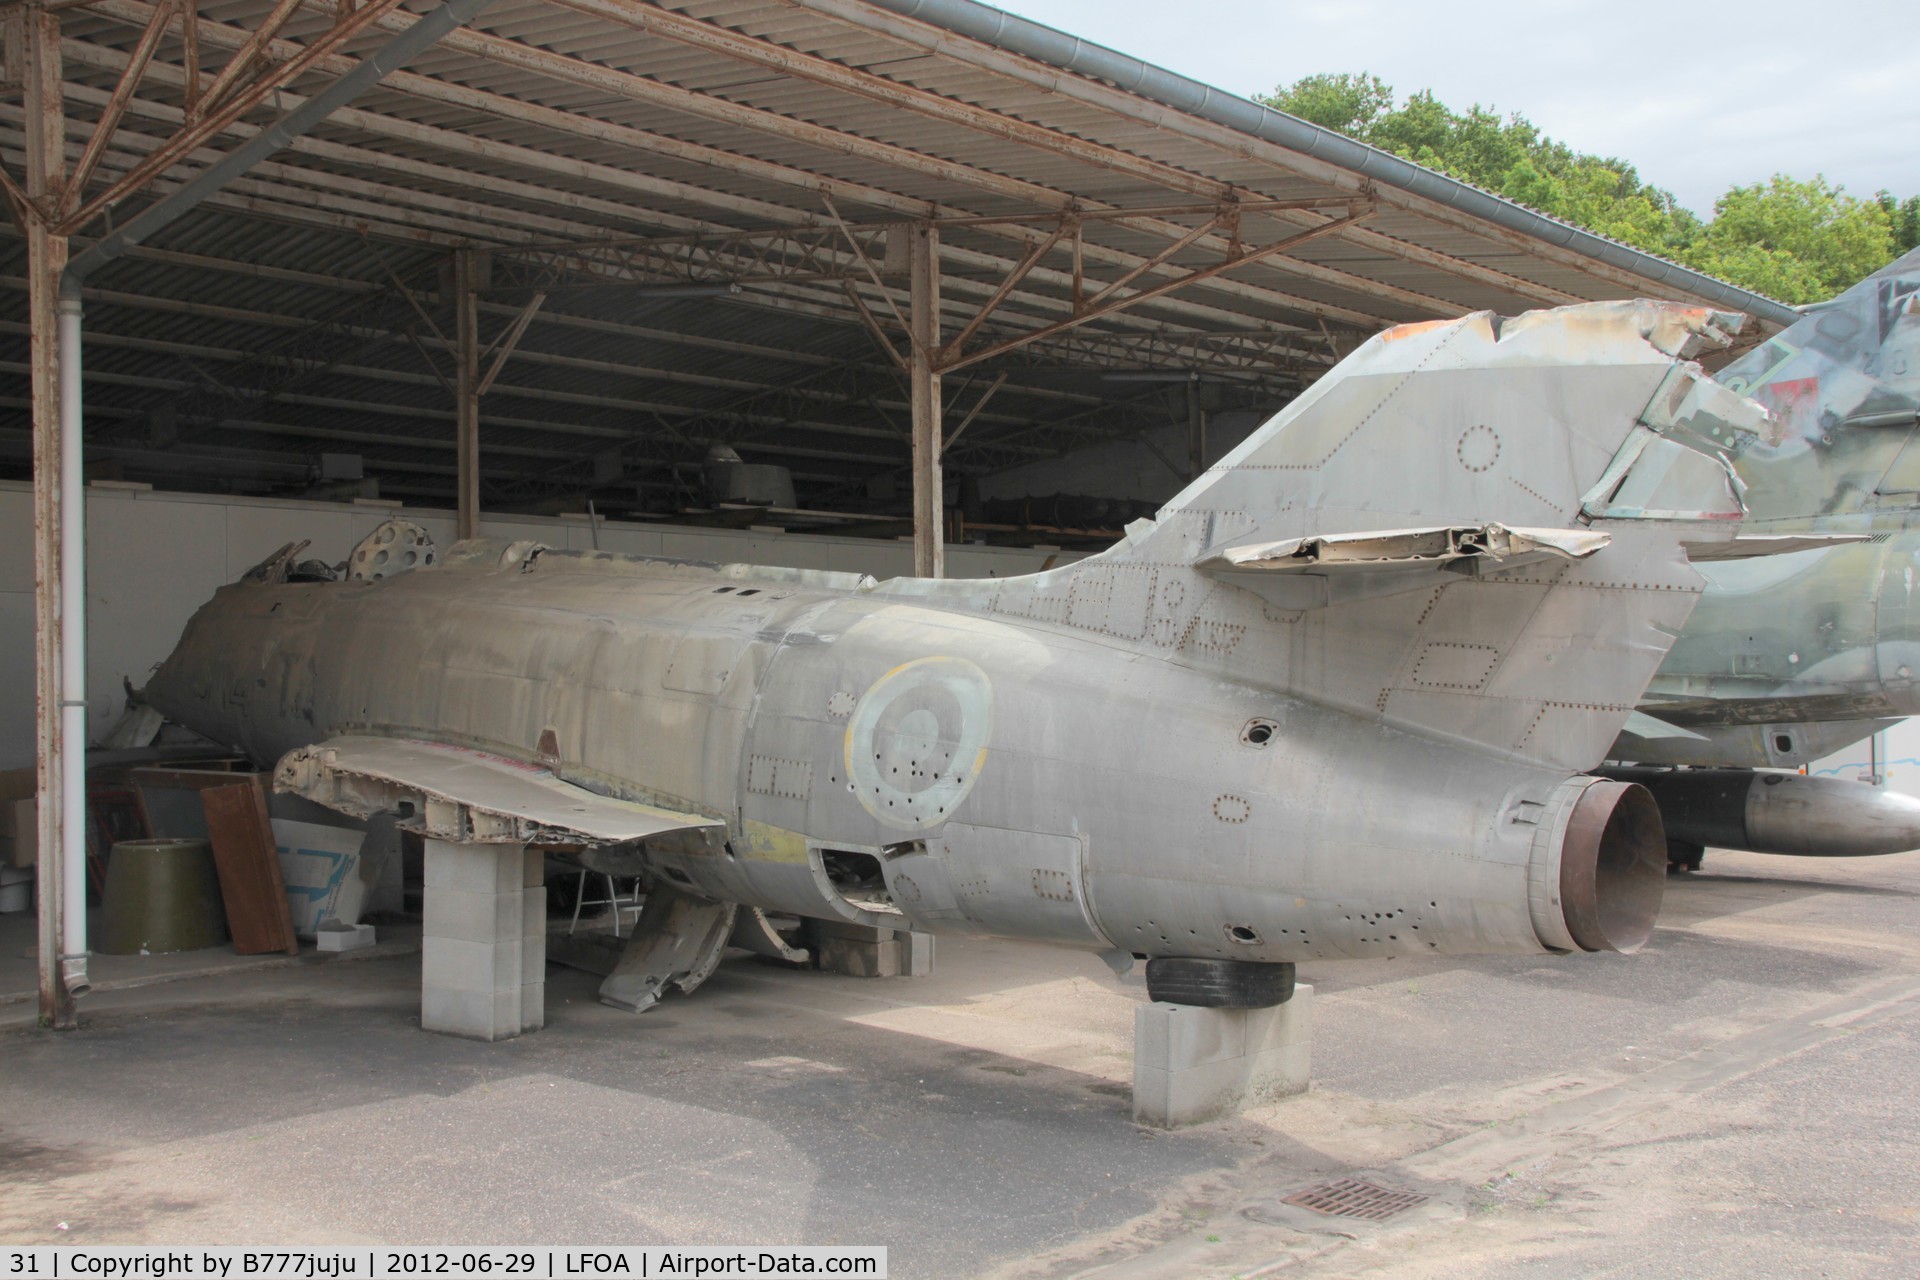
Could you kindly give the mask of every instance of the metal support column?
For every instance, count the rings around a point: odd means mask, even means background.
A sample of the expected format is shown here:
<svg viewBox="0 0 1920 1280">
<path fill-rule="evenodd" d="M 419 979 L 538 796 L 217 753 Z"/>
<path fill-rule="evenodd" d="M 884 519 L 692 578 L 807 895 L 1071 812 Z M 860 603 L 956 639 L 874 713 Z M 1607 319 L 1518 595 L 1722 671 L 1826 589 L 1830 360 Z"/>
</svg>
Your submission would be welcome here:
<svg viewBox="0 0 1920 1280">
<path fill-rule="evenodd" d="M 36 683 L 39 1011 L 43 1026 L 73 1027 L 74 1009 L 61 969 L 64 894 L 77 894 L 84 910 L 85 882 L 64 884 L 65 784 L 83 785 L 83 779 L 63 778 L 63 698 L 62 664 L 64 625 L 61 498 L 63 471 L 57 305 L 59 278 L 67 263 L 67 239 L 50 233 L 49 223 L 65 196 L 66 160 L 58 13 L 32 9 L 23 18 L 25 37 L 26 195 L 34 208 L 23 213 L 28 255 L 35 534 Z"/>
<path fill-rule="evenodd" d="M 1188 427 L 1189 481 L 1198 479 L 1206 467 L 1206 416 L 1200 405 L 1199 374 L 1190 374 L 1186 388 Z"/>
<path fill-rule="evenodd" d="M 461 540 L 477 536 L 479 516 L 479 349 L 477 301 L 477 256 L 475 250 L 461 249 L 453 255 L 453 298 L 456 311 L 456 351 L 457 535 Z"/>
<path fill-rule="evenodd" d="M 911 344 L 908 370 L 911 398 L 914 549 L 915 576 L 933 578 L 944 577 L 944 506 L 941 456 L 942 412 L 941 378 L 933 363 L 940 342 L 938 230 L 930 224 L 917 224 L 908 231 Z"/>
</svg>

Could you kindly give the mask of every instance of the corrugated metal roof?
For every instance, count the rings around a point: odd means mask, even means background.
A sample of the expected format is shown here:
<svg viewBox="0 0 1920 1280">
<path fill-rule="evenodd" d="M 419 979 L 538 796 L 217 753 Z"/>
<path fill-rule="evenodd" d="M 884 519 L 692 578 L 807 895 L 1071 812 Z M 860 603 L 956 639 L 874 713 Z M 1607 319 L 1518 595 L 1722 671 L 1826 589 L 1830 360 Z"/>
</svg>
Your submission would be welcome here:
<svg viewBox="0 0 1920 1280">
<path fill-rule="evenodd" d="M 318 452 L 359 452 L 392 493 L 451 498 L 452 426 L 446 260 L 457 245 L 495 249 L 497 287 L 481 306 L 483 342 L 505 330 L 532 292 L 508 266 L 516 249 L 705 233 L 701 247 L 652 245 L 596 252 L 545 283 L 548 296 L 482 407 L 486 498 L 492 505 L 619 496 L 643 508 L 678 502 L 706 446 L 722 441 L 797 470 L 803 500 L 858 506 L 871 480 L 901 471 L 908 459 L 906 391 L 847 299 L 852 289 L 890 326 L 892 309 L 843 240 L 799 246 L 721 238 L 847 220 L 876 254 L 875 224 L 941 219 L 944 321 L 950 334 L 966 323 L 1065 210 L 1081 212 L 1082 294 L 1094 294 L 1230 206 L 1239 217 L 1139 274 L 1135 289 L 1365 210 L 1364 220 L 948 377 L 951 420 L 996 386 L 948 463 L 975 475 L 1186 416 L 1186 387 L 1114 383 L 1112 372 L 1207 372 L 1206 408 L 1274 407 L 1366 333 L 1398 321 L 1642 294 L 1697 300 L 1717 287 L 1554 231 L 1522 235 L 1465 188 L 1407 191 L 1277 143 L 1265 128 L 1239 131 L 1189 82 L 1083 45 L 1062 56 L 1007 16 L 961 0 L 498 0 L 483 15 L 88 284 L 88 441 L 99 464 L 170 483 L 219 481 L 208 456 L 231 456 L 233 484 L 285 486 Z M 95 0 L 63 14 L 71 149 L 82 146 L 151 10 L 145 0 Z M 121 173 L 177 127 L 186 77 L 175 24 L 109 149 L 101 174 Z M 1065 319 L 1074 310 L 1073 236 L 1064 236 L 979 329 L 974 349 Z M 8 322 L 0 326 L 0 443 L 18 471 L 27 419 L 22 241 L 0 241 Z M 173 188 L 349 65 L 337 56 L 163 176 L 155 191 Z M 203 64 L 216 69 L 271 7 L 263 0 L 200 6 Z M 331 24 L 333 0 L 309 0 L 280 38 L 314 40 Z M 356 37 L 348 52 L 371 53 L 426 4 Z M 18 164 L 22 114 L 0 103 L 0 147 Z M 1084 64 L 1138 92 L 1061 69 Z"/>
</svg>

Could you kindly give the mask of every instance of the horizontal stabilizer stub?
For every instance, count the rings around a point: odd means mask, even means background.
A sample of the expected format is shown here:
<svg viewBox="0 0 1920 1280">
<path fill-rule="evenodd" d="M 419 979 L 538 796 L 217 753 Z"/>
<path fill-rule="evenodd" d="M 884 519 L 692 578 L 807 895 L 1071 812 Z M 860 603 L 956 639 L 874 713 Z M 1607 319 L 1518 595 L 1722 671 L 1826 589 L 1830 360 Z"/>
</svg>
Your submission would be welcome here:
<svg viewBox="0 0 1920 1280">
<path fill-rule="evenodd" d="M 1608 533 L 1556 528 L 1509 528 L 1496 522 L 1481 526 L 1450 526 L 1311 536 L 1230 547 L 1203 558 L 1197 566 L 1208 572 L 1241 571 L 1282 572 L 1440 567 L 1456 561 L 1478 559 L 1513 567 L 1545 560 L 1582 560 L 1609 545 Z"/>
</svg>

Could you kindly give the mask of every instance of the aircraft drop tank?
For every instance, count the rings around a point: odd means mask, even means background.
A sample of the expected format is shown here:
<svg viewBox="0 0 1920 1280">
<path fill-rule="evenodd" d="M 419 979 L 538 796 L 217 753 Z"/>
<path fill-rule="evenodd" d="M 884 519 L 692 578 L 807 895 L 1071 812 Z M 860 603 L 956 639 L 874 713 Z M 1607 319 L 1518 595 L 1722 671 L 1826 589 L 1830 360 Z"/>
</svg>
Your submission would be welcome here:
<svg viewBox="0 0 1920 1280">
<path fill-rule="evenodd" d="M 1619 769 L 1606 771 L 1606 776 L 1645 785 L 1658 804 L 1669 841 L 1708 847 L 1805 856 L 1865 856 L 1895 853 L 1920 848 L 1920 799 L 1856 781 L 1779 772 L 1732 769 Z"/>
</svg>

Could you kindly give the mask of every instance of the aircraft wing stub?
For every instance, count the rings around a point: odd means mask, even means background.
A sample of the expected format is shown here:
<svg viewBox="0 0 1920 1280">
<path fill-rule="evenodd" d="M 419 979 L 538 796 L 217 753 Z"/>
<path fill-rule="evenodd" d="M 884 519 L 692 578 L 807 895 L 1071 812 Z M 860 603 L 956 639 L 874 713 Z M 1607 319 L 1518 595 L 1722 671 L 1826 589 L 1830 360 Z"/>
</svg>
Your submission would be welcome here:
<svg viewBox="0 0 1920 1280">
<path fill-rule="evenodd" d="M 274 788 L 359 818 L 385 812 L 402 812 L 401 826 L 435 839 L 479 843 L 541 843 L 598 846 L 629 844 L 674 833 L 691 833 L 714 845 L 724 840 L 725 824 L 718 819 L 602 796 L 559 778 L 547 769 L 477 750 L 420 740 L 344 735 L 287 753 L 275 769 Z"/>
<path fill-rule="evenodd" d="M 1665 739 L 1681 739 L 1693 741 L 1705 741 L 1703 735 L 1636 709 L 1629 714 L 1622 732 L 1635 738 L 1650 741 Z"/>
</svg>

